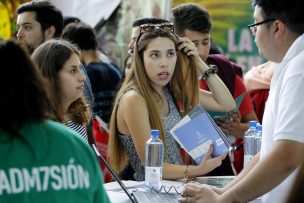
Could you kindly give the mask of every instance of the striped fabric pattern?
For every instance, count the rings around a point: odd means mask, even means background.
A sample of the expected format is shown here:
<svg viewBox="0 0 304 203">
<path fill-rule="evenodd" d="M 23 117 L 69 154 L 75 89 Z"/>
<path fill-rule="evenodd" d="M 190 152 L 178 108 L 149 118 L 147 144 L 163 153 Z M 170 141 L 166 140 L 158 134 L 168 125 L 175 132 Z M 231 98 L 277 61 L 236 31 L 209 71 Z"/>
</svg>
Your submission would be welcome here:
<svg viewBox="0 0 304 203">
<path fill-rule="evenodd" d="M 84 142 L 88 144 L 88 137 L 86 129 L 84 126 L 73 122 L 73 120 L 72 122 L 68 116 L 67 119 L 68 123 L 66 124 L 68 128 L 69 128 L 75 131 L 79 134 L 80 138 L 84 140 Z"/>
</svg>

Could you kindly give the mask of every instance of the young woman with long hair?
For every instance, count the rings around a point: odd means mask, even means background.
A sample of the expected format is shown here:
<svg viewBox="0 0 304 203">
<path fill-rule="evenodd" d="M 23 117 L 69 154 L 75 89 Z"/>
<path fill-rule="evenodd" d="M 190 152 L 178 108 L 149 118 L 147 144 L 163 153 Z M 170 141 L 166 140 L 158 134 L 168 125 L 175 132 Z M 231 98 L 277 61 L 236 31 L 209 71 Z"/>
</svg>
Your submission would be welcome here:
<svg viewBox="0 0 304 203">
<path fill-rule="evenodd" d="M 113 110 L 110 124 L 109 155 L 110 163 L 113 167 L 115 171 L 121 175 L 123 179 L 127 179 L 144 180 L 145 143 L 150 137 L 150 129 L 156 129 L 160 130 L 160 137 L 164 143 L 165 147 L 165 152 L 163 168 L 163 178 L 168 179 L 176 179 L 183 178 L 185 174 L 192 176 L 196 176 L 204 174 L 219 166 L 225 155 L 214 158 L 210 158 L 213 149 L 211 147 L 201 164 L 188 166 L 184 165 L 182 158 L 179 151 L 179 146 L 171 135 L 169 131 L 181 118 L 200 102 L 207 110 L 224 111 L 232 110 L 235 106 L 234 100 L 221 80 L 214 74 L 209 74 L 207 80 L 212 92 L 203 91 L 199 89 L 198 77 L 199 75 L 198 68 L 203 73 L 209 69 L 200 58 L 194 44 L 189 39 L 183 38 L 178 38 L 173 32 L 173 24 L 169 23 L 165 23 L 157 25 L 142 25 L 140 29 L 140 34 L 137 39 L 131 69 L 117 95 L 116 101 Z M 181 104 L 182 116 L 175 101 L 177 101 Z"/>
<path fill-rule="evenodd" d="M 57 113 L 62 117 L 61 122 L 63 122 L 69 127 L 79 133 L 86 143 L 88 141 L 86 127 L 84 127 L 88 124 L 90 117 L 90 110 L 83 96 L 83 90 L 85 77 L 81 71 L 81 64 L 79 58 L 79 53 L 75 46 L 67 41 L 61 40 L 49 40 L 37 47 L 31 57 L 41 71 L 44 77 L 50 81 L 55 99 L 54 102 Z"/>
</svg>

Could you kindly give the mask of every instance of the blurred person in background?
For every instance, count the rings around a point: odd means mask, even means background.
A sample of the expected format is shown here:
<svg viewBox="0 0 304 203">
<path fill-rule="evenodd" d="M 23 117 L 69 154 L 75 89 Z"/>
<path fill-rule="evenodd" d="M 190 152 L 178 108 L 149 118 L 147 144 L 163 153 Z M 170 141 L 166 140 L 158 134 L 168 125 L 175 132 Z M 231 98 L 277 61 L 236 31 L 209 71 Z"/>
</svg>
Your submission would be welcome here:
<svg viewBox="0 0 304 203">
<path fill-rule="evenodd" d="M 50 39 L 56 38 L 60 38 L 63 28 L 63 17 L 61 11 L 56 8 L 51 2 L 44 0 L 36 0 L 27 2 L 21 5 L 17 10 L 17 38 L 18 42 L 24 47 L 31 53 L 42 43 Z"/>
<path fill-rule="evenodd" d="M 252 67 L 244 76 L 244 82 L 250 95 L 253 106 L 259 121 L 262 125 L 263 116 L 266 103 L 267 99 L 268 99 L 270 86 L 272 77 L 276 66 L 277 64 L 273 62 L 269 61 L 265 63 L 257 66 Z"/>
</svg>

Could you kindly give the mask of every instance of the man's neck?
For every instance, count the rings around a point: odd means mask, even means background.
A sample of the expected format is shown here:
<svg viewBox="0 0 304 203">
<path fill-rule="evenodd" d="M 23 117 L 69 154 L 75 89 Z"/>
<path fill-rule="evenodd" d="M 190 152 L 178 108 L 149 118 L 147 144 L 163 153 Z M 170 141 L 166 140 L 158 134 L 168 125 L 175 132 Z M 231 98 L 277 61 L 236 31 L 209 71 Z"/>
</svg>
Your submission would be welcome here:
<svg viewBox="0 0 304 203">
<path fill-rule="evenodd" d="M 278 49 L 282 51 L 279 51 L 277 56 L 279 57 L 279 61 L 277 63 L 283 62 L 282 61 L 286 55 L 288 51 L 297 38 L 301 36 L 299 35 L 294 34 L 296 33 L 289 32 L 282 41 L 282 44 L 280 45 L 280 49 Z"/>
<path fill-rule="evenodd" d="M 85 65 L 86 65 L 93 62 L 103 62 L 102 58 L 100 56 L 99 52 L 96 50 L 90 49 L 92 50 L 82 50 L 81 53 L 81 60 L 84 64 Z"/>
</svg>

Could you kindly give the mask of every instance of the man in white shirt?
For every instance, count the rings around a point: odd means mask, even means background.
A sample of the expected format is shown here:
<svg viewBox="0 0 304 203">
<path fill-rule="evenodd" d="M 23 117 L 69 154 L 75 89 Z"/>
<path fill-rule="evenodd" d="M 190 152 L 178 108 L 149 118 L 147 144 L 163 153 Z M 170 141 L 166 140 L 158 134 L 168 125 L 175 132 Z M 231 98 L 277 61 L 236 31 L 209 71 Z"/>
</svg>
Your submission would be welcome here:
<svg viewBox="0 0 304 203">
<path fill-rule="evenodd" d="M 260 54 L 269 60 L 274 62 L 279 63 L 273 75 L 271 83 L 269 96 L 264 113 L 263 124 L 262 146 L 261 151 L 237 177 L 229 184 L 221 189 L 213 189 L 207 186 L 194 183 L 187 184 L 183 192 L 180 202 L 211 202 L 216 203 L 223 202 L 227 203 L 232 202 L 247 202 L 263 195 L 263 202 L 271 203 L 272 202 L 278 203 L 285 202 L 295 178 L 298 168 L 303 161 L 304 151 L 304 126 L 303 119 L 304 105 L 303 101 L 304 73 L 304 17 L 303 13 L 304 9 L 304 0 L 253 0 L 255 23 L 248 26 L 255 37 L 255 41 L 259 49 Z"/>
</svg>

